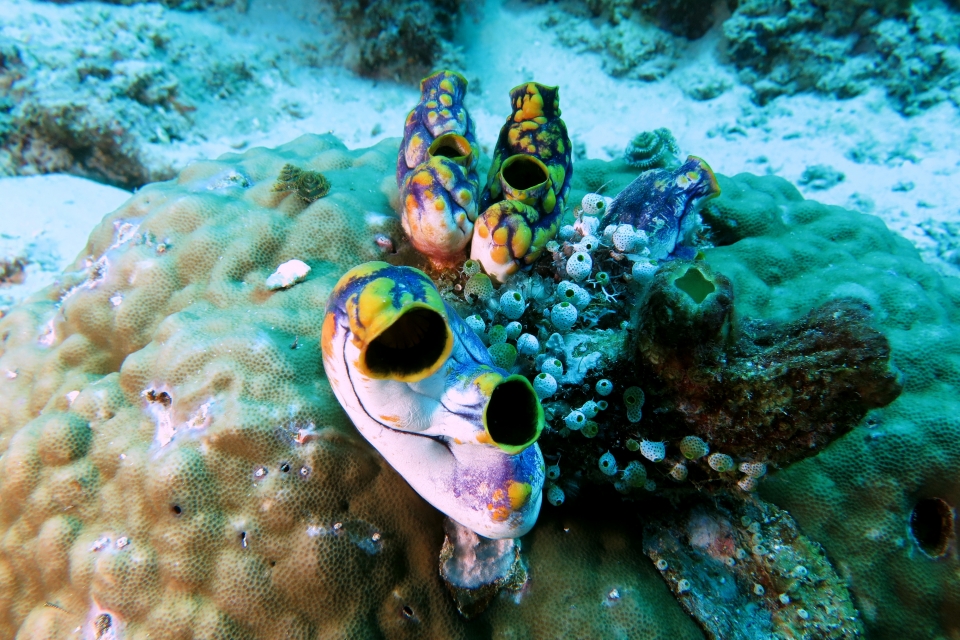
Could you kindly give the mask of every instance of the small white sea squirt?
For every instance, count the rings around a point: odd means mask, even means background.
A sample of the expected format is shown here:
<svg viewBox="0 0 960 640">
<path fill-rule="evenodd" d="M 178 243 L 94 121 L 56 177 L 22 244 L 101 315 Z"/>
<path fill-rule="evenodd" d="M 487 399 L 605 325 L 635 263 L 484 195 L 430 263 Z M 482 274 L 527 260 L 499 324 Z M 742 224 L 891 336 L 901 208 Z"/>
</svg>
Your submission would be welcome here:
<svg viewBox="0 0 960 640">
<path fill-rule="evenodd" d="M 541 507 L 545 465 L 536 442 L 544 426 L 543 409 L 529 381 L 496 367 L 478 336 L 442 300 L 431 280 L 418 269 L 373 262 L 354 268 L 342 277 L 328 300 L 322 338 L 324 369 L 336 396 L 360 432 L 423 498 L 456 522 L 487 538 L 514 538 L 526 534 L 535 523 Z"/>
</svg>

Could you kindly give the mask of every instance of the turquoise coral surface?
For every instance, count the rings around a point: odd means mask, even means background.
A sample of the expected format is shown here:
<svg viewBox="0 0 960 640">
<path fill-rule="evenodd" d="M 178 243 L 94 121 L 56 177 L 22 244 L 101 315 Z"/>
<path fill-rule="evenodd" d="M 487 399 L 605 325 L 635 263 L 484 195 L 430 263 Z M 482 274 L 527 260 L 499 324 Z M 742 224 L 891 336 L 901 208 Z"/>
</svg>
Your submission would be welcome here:
<svg viewBox="0 0 960 640">
<path fill-rule="evenodd" d="M 368 638 L 952 638 L 960 636 L 960 400 L 960 282 L 925 264 L 914 246 L 872 215 L 807 199 L 790 182 L 774 175 L 716 173 L 698 156 L 679 162 L 680 145 L 666 128 L 639 133 L 613 161 L 579 159 L 558 109 L 558 88 L 527 81 L 511 90 L 500 137 L 470 119 L 466 77 L 445 70 L 426 77 L 399 137 L 353 151 L 332 135 L 305 135 L 276 149 L 258 148 L 192 164 L 170 180 L 146 185 L 96 227 L 84 251 L 54 284 L 0 315 L 0 637 L 91 637 Z M 936 27 L 908 4 L 767 3 L 741 2 L 719 29 L 757 102 L 806 89 L 845 95 L 860 92 L 866 63 L 882 61 L 883 86 L 905 113 L 956 100 L 957 66 L 942 41 L 955 22 Z M 403 27 L 373 41 L 388 4 L 334 2 L 334 11 L 349 18 L 360 70 L 420 68 L 438 56 L 460 2 L 422 2 L 395 8 Z M 709 29 L 711 3 L 676 1 L 657 12 L 680 38 Z M 846 179 L 829 165 L 812 165 L 801 182 L 825 192 Z M 595 18 L 626 24 L 634 13 L 620 1 L 587 3 Z M 915 88 L 897 62 L 911 47 L 923 50 Z M 13 281 L 24 268 L 11 261 L 0 275 Z M 866 42 L 851 59 L 844 36 Z M 427 40 L 419 58 L 407 49 L 418 36 Z M 303 270 L 283 281 L 283 267 L 296 261 Z M 653 15 L 651 3 L 637 3 L 636 14 Z"/>
</svg>

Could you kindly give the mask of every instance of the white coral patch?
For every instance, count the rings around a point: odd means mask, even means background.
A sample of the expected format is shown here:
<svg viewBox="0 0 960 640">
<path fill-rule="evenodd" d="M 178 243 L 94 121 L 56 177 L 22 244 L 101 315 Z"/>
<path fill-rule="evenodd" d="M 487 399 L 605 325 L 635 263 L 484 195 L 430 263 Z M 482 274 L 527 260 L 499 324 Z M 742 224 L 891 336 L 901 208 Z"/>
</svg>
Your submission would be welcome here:
<svg viewBox="0 0 960 640">
<path fill-rule="evenodd" d="M 304 279 L 311 269 L 310 267 L 300 260 L 294 259 L 280 265 L 274 273 L 266 279 L 266 285 L 268 289 L 273 290 L 287 288 Z"/>
</svg>

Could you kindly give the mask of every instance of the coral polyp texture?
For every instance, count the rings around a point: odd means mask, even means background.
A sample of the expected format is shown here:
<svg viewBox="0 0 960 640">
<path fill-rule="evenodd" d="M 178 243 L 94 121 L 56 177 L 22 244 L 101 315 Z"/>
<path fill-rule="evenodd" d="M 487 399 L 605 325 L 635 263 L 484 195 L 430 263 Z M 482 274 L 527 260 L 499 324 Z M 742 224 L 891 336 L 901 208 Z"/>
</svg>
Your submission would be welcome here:
<svg viewBox="0 0 960 640">
<path fill-rule="evenodd" d="M 420 270 L 375 261 L 356 267 L 343 276 L 331 296 L 324 321 L 322 341 L 324 367 L 336 396 L 361 433 L 421 496 L 458 523 L 487 538 L 517 538 L 530 530 L 539 514 L 545 466 L 536 441 L 544 426 L 543 410 L 530 382 L 522 376 L 511 376 L 497 365 L 477 335 L 443 300 L 430 279 Z"/>
</svg>

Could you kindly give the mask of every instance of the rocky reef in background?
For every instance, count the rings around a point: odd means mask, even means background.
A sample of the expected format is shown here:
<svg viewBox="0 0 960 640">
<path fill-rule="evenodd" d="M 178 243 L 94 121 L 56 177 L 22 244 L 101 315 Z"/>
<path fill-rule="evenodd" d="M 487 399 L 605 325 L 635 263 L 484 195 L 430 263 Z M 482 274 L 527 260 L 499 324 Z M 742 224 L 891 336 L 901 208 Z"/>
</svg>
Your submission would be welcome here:
<svg viewBox="0 0 960 640">
<path fill-rule="evenodd" d="M 179 143 L 199 144 L 220 137 L 229 137 L 241 148 L 243 137 L 265 129 L 278 120 L 303 119 L 311 110 L 295 88 L 312 69 L 328 64 L 346 65 L 363 74 L 418 80 L 438 58 L 453 54 L 449 40 L 461 15 L 457 0 L 397 2 L 318 2 L 299 11 L 281 33 L 252 37 L 244 22 L 246 2 L 164 2 L 161 4 L 122 1 L 115 6 L 80 3 L 16 3 L 4 7 L 4 23 L 0 27 L 0 176 L 67 173 L 130 190 L 175 175 L 168 148 Z M 309 79 L 313 91 L 341 91 Z M 208 22 L 190 10 L 203 10 Z"/>
<path fill-rule="evenodd" d="M 442 57 L 451 54 L 451 41 L 465 4 L 464 0 L 408 0 L 399 2 L 392 0 L 329 0 L 335 15 L 341 22 L 345 32 L 341 38 L 346 54 L 346 62 L 363 74 L 392 77 L 397 76 L 407 80 L 418 79 L 427 74 Z"/>
<path fill-rule="evenodd" d="M 577 2 L 560 2 L 545 23 L 554 29 L 560 42 L 580 50 L 599 52 L 609 73 L 615 76 L 657 81 L 671 70 L 689 41 L 700 38 L 713 26 L 719 27 L 721 55 L 737 68 L 740 81 L 754 88 L 754 99 L 762 105 L 777 96 L 811 91 L 848 99 L 876 86 L 882 87 L 898 110 L 910 116 L 947 100 L 960 107 L 960 17 L 956 5 L 942 0 L 900 0 L 844 2 L 840 0 L 788 2 L 781 0 L 674 0 L 664 3 L 641 0 L 585 0 Z M 708 100 L 725 90 L 721 79 L 698 78 L 686 89 L 691 97 Z"/>
</svg>

